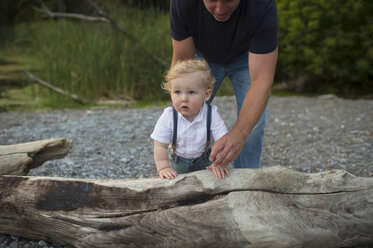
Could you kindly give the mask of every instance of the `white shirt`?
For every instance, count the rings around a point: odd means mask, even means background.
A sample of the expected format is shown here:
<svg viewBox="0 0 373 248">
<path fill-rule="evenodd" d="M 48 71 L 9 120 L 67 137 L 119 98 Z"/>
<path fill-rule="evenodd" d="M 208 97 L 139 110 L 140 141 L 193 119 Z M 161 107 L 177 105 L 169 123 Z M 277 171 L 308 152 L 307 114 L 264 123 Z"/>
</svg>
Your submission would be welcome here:
<svg viewBox="0 0 373 248">
<path fill-rule="evenodd" d="M 207 137 L 207 129 L 206 125 L 207 119 L 207 105 L 205 102 L 198 114 L 192 122 L 189 121 L 178 112 L 178 121 L 177 134 L 176 149 L 175 153 L 179 156 L 190 159 L 199 157 L 205 152 Z M 173 114 L 172 107 L 167 107 L 156 123 L 153 133 L 151 134 L 151 138 L 159 142 L 167 144 L 172 144 L 173 128 Z M 225 124 L 218 113 L 216 105 L 212 105 L 211 118 L 211 127 L 210 146 L 228 132 Z"/>
</svg>

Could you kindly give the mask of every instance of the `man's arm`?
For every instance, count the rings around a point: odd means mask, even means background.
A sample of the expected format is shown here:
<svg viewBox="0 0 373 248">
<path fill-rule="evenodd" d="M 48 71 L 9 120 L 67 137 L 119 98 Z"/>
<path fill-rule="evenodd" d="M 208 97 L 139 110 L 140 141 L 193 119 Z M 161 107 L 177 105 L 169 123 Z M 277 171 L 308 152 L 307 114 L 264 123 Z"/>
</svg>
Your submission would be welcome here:
<svg viewBox="0 0 373 248">
<path fill-rule="evenodd" d="M 192 37 L 189 37 L 181 41 L 178 41 L 174 39 L 172 39 L 173 53 L 172 62 L 171 66 L 174 66 L 178 61 L 183 60 L 194 59 L 195 45 Z"/>
<path fill-rule="evenodd" d="M 213 163 L 212 166 L 227 166 L 228 163 L 233 162 L 242 150 L 246 139 L 264 111 L 266 105 L 270 96 L 272 83 L 273 83 L 278 54 L 278 48 L 272 52 L 267 54 L 257 54 L 249 53 L 249 68 L 251 80 L 251 86 L 245 98 L 236 122 L 233 128 L 213 145 L 210 159 Z"/>
</svg>

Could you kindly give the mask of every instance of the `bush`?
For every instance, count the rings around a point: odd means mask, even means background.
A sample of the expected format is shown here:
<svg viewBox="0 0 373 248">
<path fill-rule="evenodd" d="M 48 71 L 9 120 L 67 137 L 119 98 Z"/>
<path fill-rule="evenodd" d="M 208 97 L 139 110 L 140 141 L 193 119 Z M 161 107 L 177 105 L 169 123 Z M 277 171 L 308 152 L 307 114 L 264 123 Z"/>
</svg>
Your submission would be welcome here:
<svg viewBox="0 0 373 248">
<path fill-rule="evenodd" d="M 371 67 L 373 63 L 373 3 L 369 0 L 346 0 L 342 1 L 336 0 L 277 0 L 277 5 L 279 17 L 279 57 L 276 81 L 288 81 L 299 78 L 307 78 L 307 90 L 313 92 L 330 92 L 346 96 L 351 94 L 368 93 L 373 93 L 373 71 Z"/>
</svg>

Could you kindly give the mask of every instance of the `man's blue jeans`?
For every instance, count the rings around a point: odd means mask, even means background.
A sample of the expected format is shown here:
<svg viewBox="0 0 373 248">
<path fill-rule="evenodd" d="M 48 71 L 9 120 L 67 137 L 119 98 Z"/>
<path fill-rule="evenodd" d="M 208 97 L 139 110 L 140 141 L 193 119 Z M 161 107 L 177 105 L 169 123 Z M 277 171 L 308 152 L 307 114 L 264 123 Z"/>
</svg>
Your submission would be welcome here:
<svg viewBox="0 0 373 248">
<path fill-rule="evenodd" d="M 248 65 L 248 53 L 237 58 L 230 64 L 224 66 L 212 63 L 209 63 L 212 73 L 216 80 L 216 82 L 211 97 L 207 103 L 211 103 L 224 78 L 228 76 L 232 84 L 235 93 L 237 105 L 237 115 L 238 115 L 245 97 L 248 91 L 251 86 L 251 82 Z M 241 153 L 234 162 L 234 168 L 259 168 L 260 164 L 265 124 L 266 108 L 265 110 L 245 142 L 244 147 Z M 196 58 L 198 58 L 197 54 Z"/>
</svg>

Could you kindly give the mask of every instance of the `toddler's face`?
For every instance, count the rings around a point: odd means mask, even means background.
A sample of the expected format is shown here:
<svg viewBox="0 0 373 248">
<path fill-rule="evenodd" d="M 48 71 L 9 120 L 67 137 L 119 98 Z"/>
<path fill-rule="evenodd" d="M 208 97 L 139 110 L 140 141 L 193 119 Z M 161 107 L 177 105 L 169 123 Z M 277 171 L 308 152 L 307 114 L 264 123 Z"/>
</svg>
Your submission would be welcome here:
<svg viewBox="0 0 373 248">
<path fill-rule="evenodd" d="M 171 90 L 170 92 L 173 105 L 175 109 L 179 112 L 188 120 L 192 122 L 199 112 L 204 102 L 210 98 L 212 90 L 206 87 L 201 80 L 202 76 L 202 71 L 195 71 L 197 72 L 185 73 L 181 74 L 179 77 L 174 79 L 170 81 Z"/>
</svg>

